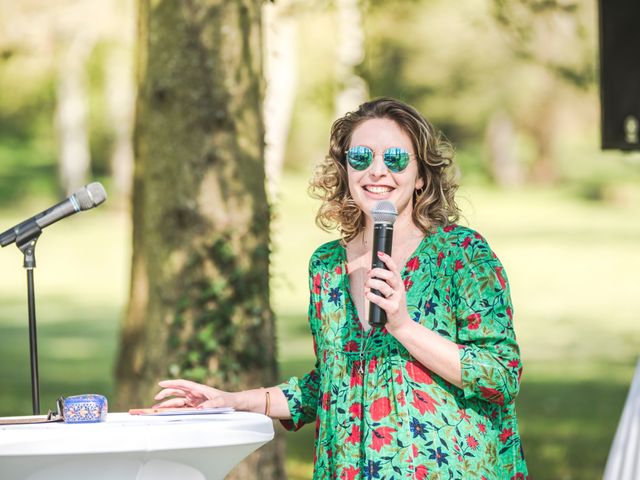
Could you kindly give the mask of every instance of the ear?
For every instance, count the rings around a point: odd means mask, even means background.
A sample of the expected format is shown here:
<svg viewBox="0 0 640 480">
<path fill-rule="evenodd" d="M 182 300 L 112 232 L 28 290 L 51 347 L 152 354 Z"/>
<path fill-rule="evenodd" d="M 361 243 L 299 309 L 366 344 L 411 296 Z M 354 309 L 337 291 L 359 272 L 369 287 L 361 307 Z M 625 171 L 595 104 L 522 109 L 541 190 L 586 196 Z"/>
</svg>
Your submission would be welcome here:
<svg viewBox="0 0 640 480">
<path fill-rule="evenodd" d="M 421 190 L 423 187 L 424 189 L 424 181 L 423 179 L 419 174 L 416 179 L 415 186 L 415 190 Z"/>
</svg>

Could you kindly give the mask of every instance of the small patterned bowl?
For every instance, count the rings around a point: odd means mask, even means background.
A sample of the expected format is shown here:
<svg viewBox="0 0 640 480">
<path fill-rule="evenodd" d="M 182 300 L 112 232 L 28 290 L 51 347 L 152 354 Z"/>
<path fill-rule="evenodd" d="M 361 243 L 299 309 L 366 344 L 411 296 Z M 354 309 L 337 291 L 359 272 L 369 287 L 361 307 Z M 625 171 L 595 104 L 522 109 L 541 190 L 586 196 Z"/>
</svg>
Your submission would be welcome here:
<svg viewBox="0 0 640 480">
<path fill-rule="evenodd" d="M 106 397 L 96 394 L 86 394 L 67 397 L 64 400 L 63 414 L 65 423 L 95 423 L 105 421 L 107 416 L 108 406 Z"/>
</svg>

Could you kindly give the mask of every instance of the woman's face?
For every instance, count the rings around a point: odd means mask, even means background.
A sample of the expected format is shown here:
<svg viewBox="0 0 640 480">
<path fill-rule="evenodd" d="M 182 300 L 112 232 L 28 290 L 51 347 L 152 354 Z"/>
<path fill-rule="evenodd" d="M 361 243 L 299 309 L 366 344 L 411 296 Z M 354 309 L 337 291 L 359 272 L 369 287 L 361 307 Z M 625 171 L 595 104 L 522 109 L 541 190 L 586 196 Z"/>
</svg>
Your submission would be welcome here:
<svg viewBox="0 0 640 480">
<path fill-rule="evenodd" d="M 367 120 L 356 127 L 353 131 L 349 147 L 360 146 L 369 147 L 374 153 L 373 160 L 369 167 L 360 171 L 347 164 L 348 182 L 350 192 L 355 202 L 370 220 L 373 206 L 381 200 L 391 201 L 396 207 L 399 217 L 411 217 L 414 190 L 422 188 L 424 183 L 418 172 L 417 162 L 414 149 L 410 138 L 395 121 L 387 118 L 377 118 Z M 383 151 L 395 147 L 402 148 L 411 154 L 409 163 L 405 169 L 396 173 L 388 169 L 383 160 Z"/>
</svg>

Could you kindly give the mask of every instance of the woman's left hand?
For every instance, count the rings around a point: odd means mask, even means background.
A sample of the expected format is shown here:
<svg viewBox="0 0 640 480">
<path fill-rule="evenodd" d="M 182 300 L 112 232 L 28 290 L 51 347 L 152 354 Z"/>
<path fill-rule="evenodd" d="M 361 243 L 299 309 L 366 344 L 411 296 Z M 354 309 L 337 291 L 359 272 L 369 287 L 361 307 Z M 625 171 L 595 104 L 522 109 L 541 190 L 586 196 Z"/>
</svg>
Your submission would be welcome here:
<svg viewBox="0 0 640 480">
<path fill-rule="evenodd" d="M 402 279 L 397 265 L 391 257 L 383 252 L 379 252 L 379 257 L 385 264 L 388 269 L 376 268 L 370 270 L 365 283 L 365 293 L 366 297 L 371 303 L 375 303 L 386 312 L 387 322 L 385 326 L 390 333 L 408 321 L 411 321 L 407 310 L 404 283 Z M 382 295 L 375 294 L 371 290 L 378 290 Z"/>
</svg>

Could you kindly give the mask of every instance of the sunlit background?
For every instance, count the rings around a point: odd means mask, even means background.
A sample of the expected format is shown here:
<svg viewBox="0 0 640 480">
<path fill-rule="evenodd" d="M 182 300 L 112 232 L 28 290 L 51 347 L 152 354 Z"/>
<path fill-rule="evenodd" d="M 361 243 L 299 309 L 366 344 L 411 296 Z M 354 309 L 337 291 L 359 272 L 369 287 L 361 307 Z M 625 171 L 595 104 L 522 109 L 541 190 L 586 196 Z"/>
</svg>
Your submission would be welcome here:
<svg viewBox="0 0 640 480">
<path fill-rule="evenodd" d="M 368 97 L 393 96 L 412 104 L 444 132 L 456 147 L 461 188 L 457 199 L 464 213 L 463 223 L 482 232 L 503 262 L 509 276 L 516 311 L 515 322 L 525 367 L 518 407 L 525 452 L 534 479 L 600 479 L 639 353 L 640 161 L 638 155 L 600 151 L 598 84 L 598 34 L 595 2 L 526 2 L 499 0 L 368 0 L 280 0 L 264 7 L 266 160 L 273 211 L 272 305 L 277 315 L 281 377 L 304 373 L 313 364 L 311 342 L 306 325 L 307 259 L 318 244 L 334 237 L 314 226 L 316 204 L 305 191 L 314 166 L 326 153 L 330 122 Z M 0 231 L 44 209 L 90 181 L 102 181 L 110 197 L 104 205 L 49 227 L 38 242 L 35 278 L 42 403 L 46 411 L 57 396 L 84 393 L 113 394 L 112 366 L 117 349 L 118 329 L 128 296 L 131 232 L 129 204 L 133 155 L 131 141 L 135 96 L 134 69 L 136 6 L 132 0 L 0 0 Z M 0 251 L 0 415 L 28 414 L 31 410 L 25 273 L 20 252 L 12 245 Z M 288 435 L 287 470 L 291 479 L 311 479 L 313 426 Z"/>
</svg>

